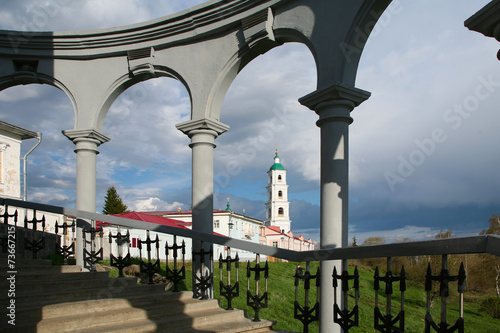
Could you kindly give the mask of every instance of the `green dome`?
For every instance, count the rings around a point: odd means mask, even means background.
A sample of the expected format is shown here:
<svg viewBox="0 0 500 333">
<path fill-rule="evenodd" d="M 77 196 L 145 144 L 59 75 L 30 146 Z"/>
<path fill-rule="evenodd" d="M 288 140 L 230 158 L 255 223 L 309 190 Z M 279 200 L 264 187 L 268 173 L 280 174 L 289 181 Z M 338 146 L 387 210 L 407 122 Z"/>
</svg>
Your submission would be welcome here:
<svg viewBox="0 0 500 333">
<path fill-rule="evenodd" d="M 270 167 L 269 171 L 274 170 L 285 170 L 285 169 L 281 163 L 275 163 Z"/>
</svg>

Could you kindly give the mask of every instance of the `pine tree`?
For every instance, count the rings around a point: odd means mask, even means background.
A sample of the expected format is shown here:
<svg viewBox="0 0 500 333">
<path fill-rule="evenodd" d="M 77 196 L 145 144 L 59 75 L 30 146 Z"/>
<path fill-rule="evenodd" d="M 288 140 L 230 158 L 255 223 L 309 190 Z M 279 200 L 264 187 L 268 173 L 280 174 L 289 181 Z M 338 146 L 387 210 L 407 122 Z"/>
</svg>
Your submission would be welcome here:
<svg viewBox="0 0 500 333">
<path fill-rule="evenodd" d="M 113 186 L 112 186 L 108 188 L 105 198 L 105 202 L 104 204 L 102 213 L 107 215 L 114 214 L 119 214 L 127 212 L 128 207 L 124 204 L 121 198 L 118 194 L 115 187 Z"/>
</svg>

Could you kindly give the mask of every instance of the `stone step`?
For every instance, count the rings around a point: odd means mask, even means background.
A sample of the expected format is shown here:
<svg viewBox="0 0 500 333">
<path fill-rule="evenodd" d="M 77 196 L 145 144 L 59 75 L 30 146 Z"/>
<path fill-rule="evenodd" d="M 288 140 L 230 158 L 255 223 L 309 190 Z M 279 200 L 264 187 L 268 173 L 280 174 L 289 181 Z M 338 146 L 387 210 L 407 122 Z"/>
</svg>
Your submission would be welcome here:
<svg viewBox="0 0 500 333">
<path fill-rule="evenodd" d="M 20 257 L 16 255 L 15 259 L 12 259 L 12 257 L 8 257 L 8 254 L 4 253 L 0 253 L 0 269 L 4 270 L 5 269 L 7 268 L 9 264 L 14 263 L 17 268 L 21 267 L 30 266 L 52 266 L 52 260 L 46 259 L 27 259 Z"/>
<path fill-rule="evenodd" d="M 18 284 L 16 280 L 16 297 L 43 297 L 48 293 L 54 292 L 61 293 L 74 293 L 87 290 L 103 289 L 107 288 L 112 281 L 106 276 L 102 279 L 102 275 L 95 277 L 93 273 L 76 273 L 81 275 L 77 276 L 70 280 L 60 280 L 55 276 L 51 282 L 46 280 L 29 284 L 23 283 Z M 124 285 L 130 285 L 137 284 L 137 278 L 126 278 L 120 279 L 120 283 Z"/>
<path fill-rule="evenodd" d="M 152 302 L 155 304 L 161 304 L 169 308 L 169 313 L 183 313 L 183 311 L 192 311 L 207 306 L 206 304 L 202 305 L 197 300 L 192 298 L 192 292 L 186 292 L 178 293 L 166 292 L 163 294 L 156 294 L 149 297 L 145 297 L 141 294 L 126 298 L 115 298 L 62 303 L 38 306 L 17 310 L 17 315 L 29 322 L 37 322 L 43 319 L 50 319 L 74 313 L 83 314 L 95 314 L 103 309 L 110 310 L 116 310 L 131 307 L 142 307 Z M 217 304 L 211 304 L 211 306 L 217 306 Z"/>
<path fill-rule="evenodd" d="M 61 291 L 54 289 L 44 291 L 44 293 L 36 295 L 26 295 L 16 296 L 16 302 L 20 307 L 33 306 L 33 304 L 39 304 L 41 303 L 45 305 L 66 302 L 112 298 L 122 298 L 144 293 L 151 295 L 150 293 L 159 293 L 164 292 L 165 286 L 161 284 L 151 285 L 139 285 L 134 282 L 136 278 L 125 278 L 121 279 L 108 279 L 103 287 L 98 287 L 90 286 L 86 289 L 75 290 L 71 291 Z M 6 296 L 0 295 L 0 299 Z"/>
<path fill-rule="evenodd" d="M 219 308 L 216 300 L 204 301 L 193 300 L 187 304 L 193 304 L 197 303 L 198 309 L 187 308 L 183 310 L 189 312 L 189 314 L 182 313 L 170 313 L 170 309 L 163 304 L 150 304 L 137 308 L 130 307 L 111 310 L 107 309 L 100 309 L 100 312 L 95 312 L 91 314 L 68 314 L 67 316 L 45 319 L 33 324 L 24 322 L 18 322 L 16 329 L 25 332 L 37 332 L 39 333 L 48 332 L 129 332 L 123 328 L 130 323 L 134 323 L 133 328 L 130 332 L 143 331 L 137 330 L 136 323 L 146 324 L 147 327 L 151 327 L 151 323 L 159 323 L 165 329 L 181 328 L 185 326 L 189 326 L 196 323 L 201 324 L 206 323 L 210 324 L 230 321 L 243 315 L 243 311 L 239 310 L 235 311 L 226 311 Z M 198 307 L 201 302 L 203 307 Z"/>
<path fill-rule="evenodd" d="M 121 327 L 124 322 L 139 320 L 162 320 L 159 318 L 166 317 L 169 319 L 169 327 L 178 327 L 191 319 L 192 314 L 188 315 L 182 313 L 172 316 L 163 304 L 150 304 L 144 305 L 139 308 L 133 307 L 129 307 L 112 310 L 105 309 L 91 315 L 87 314 L 81 314 L 50 319 L 43 320 L 37 324 L 37 332 L 72 332 L 85 329 L 92 329 L 102 323 L 113 326 Z M 219 313 L 220 309 L 217 306 L 217 301 L 213 302 L 204 302 L 205 306 L 199 311 L 194 313 L 206 313 L 211 316 L 217 315 L 218 320 L 223 320 L 223 316 Z M 210 307 L 208 309 L 203 308 Z"/>
<path fill-rule="evenodd" d="M 108 279 L 109 275 L 109 272 L 68 272 L 63 274 L 39 274 L 41 275 L 33 274 L 15 274 L 15 281 L 17 286 L 22 286 L 27 285 L 28 289 L 34 284 L 55 283 L 53 282 L 62 283 L 68 283 L 82 281 L 90 281 Z M 0 279 L 0 288 L 11 283 L 6 279 Z M 9 274 L 6 275 L 9 277 Z"/>
<path fill-rule="evenodd" d="M 36 266 L 17 266 L 14 270 L 16 275 L 28 276 L 31 275 L 47 275 L 63 273 L 76 272 L 81 272 L 81 266 L 71 265 L 54 266 L 50 265 Z M 7 272 L 8 271 L 12 271 L 12 269 L 0 268 L 0 270 Z"/>
<path fill-rule="evenodd" d="M 250 332 L 252 328 L 262 328 L 268 325 L 272 325 L 272 322 L 262 322 L 259 324 L 254 324 L 251 320 L 244 318 L 244 312 L 241 310 L 225 310 L 218 308 L 213 310 L 201 311 L 182 315 L 154 318 L 153 317 L 142 319 L 128 321 L 119 325 L 111 324 L 104 324 L 87 329 L 73 331 L 78 333 L 121 332 L 127 333 L 140 332 L 174 332 L 178 333 L 185 332 Z M 205 330 L 208 326 L 212 330 Z M 250 330 L 246 325 L 251 325 Z M 223 329 L 217 329 L 219 325 Z"/>
</svg>

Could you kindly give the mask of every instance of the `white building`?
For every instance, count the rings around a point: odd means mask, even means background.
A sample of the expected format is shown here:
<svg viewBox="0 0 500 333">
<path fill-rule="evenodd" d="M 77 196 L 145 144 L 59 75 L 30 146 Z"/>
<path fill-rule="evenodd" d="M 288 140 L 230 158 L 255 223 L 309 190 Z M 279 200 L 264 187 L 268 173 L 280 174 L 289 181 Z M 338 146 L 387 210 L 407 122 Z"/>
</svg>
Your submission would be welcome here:
<svg viewBox="0 0 500 333">
<path fill-rule="evenodd" d="M 274 163 L 270 168 L 268 172 L 267 200 L 266 205 L 266 217 L 265 226 L 277 226 L 282 233 L 288 233 L 291 229 L 291 222 L 289 214 L 288 187 L 286 179 L 286 174 L 287 172 L 281 163 L 278 155 L 278 151 L 276 148 L 276 153 L 274 159 Z"/>
<path fill-rule="evenodd" d="M 226 210 L 213 210 L 213 229 L 214 233 L 238 239 L 245 240 L 270 246 L 297 251 L 305 251 L 314 250 L 314 244 L 310 238 L 306 240 L 304 236 L 300 235 L 295 236 L 291 228 L 291 221 L 289 213 L 290 202 L 288 200 L 288 186 L 286 177 L 287 171 L 280 162 L 277 149 L 273 163 L 268 172 L 268 177 L 266 211 L 266 222 L 230 211 L 229 197 Z M 180 209 L 177 211 L 167 211 L 145 212 L 142 213 L 156 215 L 171 219 L 179 220 L 184 222 L 186 227 L 191 228 L 192 218 L 192 210 L 182 211 Z M 244 260 L 254 260 L 254 254 L 238 251 L 240 258 Z M 220 254 L 226 249 L 221 246 L 214 244 L 214 256 L 218 259 Z M 236 251 L 232 251 L 233 258 Z"/>
<path fill-rule="evenodd" d="M 0 194 L 4 197 L 20 200 L 27 199 L 27 161 L 28 155 L 40 144 L 42 136 L 40 133 L 33 131 L 8 123 L 4 121 L 0 121 Z M 24 226 L 25 214 L 27 214 L 28 220 L 41 220 L 44 214 L 46 219 L 45 231 L 54 233 L 55 229 L 55 223 L 61 224 L 65 221 L 62 215 L 37 212 L 36 217 L 34 216 L 32 211 L 18 210 L 18 219 L 17 226 Z M 35 139 L 39 140 L 33 143 L 31 147 L 24 156 L 21 156 L 21 150 L 24 140 Z M 16 208 L 9 208 L 9 214 L 13 214 Z M 40 230 L 41 226 L 39 223 L 36 229 Z M 2 207 L 0 213 L 4 212 Z"/>
<path fill-rule="evenodd" d="M 311 239 L 305 240 L 305 237 L 301 235 L 295 236 L 291 230 L 291 222 L 289 209 L 290 205 L 288 198 L 287 170 L 281 164 L 277 148 L 273 162 L 268 172 L 267 198 L 266 207 L 266 217 L 265 226 L 261 231 L 261 243 L 270 246 L 298 251 L 304 251 L 313 250 L 314 246 Z"/>
<path fill-rule="evenodd" d="M 215 235 L 216 234 L 257 243 L 260 243 L 261 228 L 263 227 L 263 222 L 259 220 L 240 214 L 231 211 L 229 201 L 225 210 L 213 210 L 213 230 Z M 166 218 L 178 220 L 184 222 L 186 227 L 191 228 L 192 218 L 192 210 L 182 211 L 180 209 L 177 211 L 168 211 L 146 212 L 143 213 L 158 215 Z M 241 260 L 255 260 L 255 254 L 244 251 L 238 250 L 238 254 Z M 225 256 L 226 247 L 214 244 L 214 254 L 216 261 L 218 258 L 222 252 L 224 258 Z M 231 255 L 233 259 L 236 254 L 236 249 L 231 251 Z"/>
<path fill-rule="evenodd" d="M 37 138 L 41 138 L 40 134 L 0 120 L 0 192 L 2 196 L 17 199 L 22 199 L 23 197 L 21 193 L 21 145 L 23 140 Z M 27 170 L 23 170 L 24 175 Z"/>
</svg>

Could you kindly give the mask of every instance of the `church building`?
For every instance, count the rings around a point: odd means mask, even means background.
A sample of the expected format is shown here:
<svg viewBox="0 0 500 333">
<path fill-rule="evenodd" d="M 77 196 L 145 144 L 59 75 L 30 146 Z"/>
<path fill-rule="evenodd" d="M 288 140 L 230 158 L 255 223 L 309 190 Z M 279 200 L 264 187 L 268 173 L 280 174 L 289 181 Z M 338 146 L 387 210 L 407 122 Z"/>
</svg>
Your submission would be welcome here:
<svg viewBox="0 0 500 333">
<path fill-rule="evenodd" d="M 288 186 L 286 180 L 286 174 L 287 172 L 281 163 L 278 155 L 278 151 L 276 148 L 276 153 L 274 159 L 274 163 L 270 168 L 268 172 L 267 200 L 266 205 L 266 217 L 265 226 L 277 226 L 282 233 L 288 233 L 291 229 L 291 221 L 289 215 Z"/>
<path fill-rule="evenodd" d="M 290 203 L 288 200 L 288 186 L 286 177 L 287 171 L 281 164 L 277 148 L 273 163 L 268 171 L 268 177 L 266 211 L 266 219 L 261 230 L 261 244 L 281 248 L 297 251 L 306 251 L 315 249 L 310 237 L 307 241 L 303 235 L 294 236 L 291 226 L 290 212 L 289 211 Z"/>
</svg>

